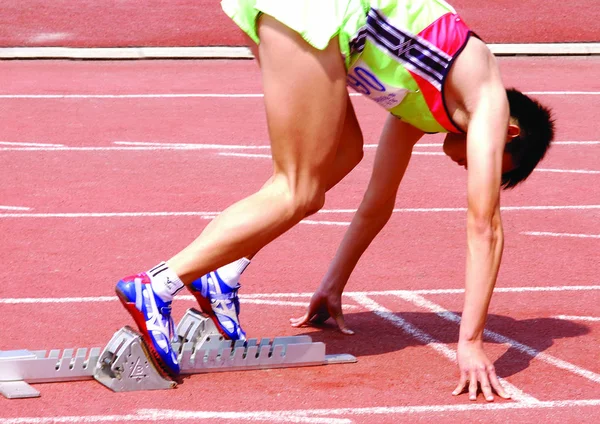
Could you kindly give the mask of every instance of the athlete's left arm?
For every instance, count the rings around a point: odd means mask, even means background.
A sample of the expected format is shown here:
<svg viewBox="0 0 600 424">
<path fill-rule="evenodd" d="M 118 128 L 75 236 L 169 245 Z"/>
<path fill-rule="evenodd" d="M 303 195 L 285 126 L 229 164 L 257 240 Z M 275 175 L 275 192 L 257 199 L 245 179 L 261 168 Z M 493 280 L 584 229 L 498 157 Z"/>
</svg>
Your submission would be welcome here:
<svg viewBox="0 0 600 424">
<path fill-rule="evenodd" d="M 470 117 L 467 134 L 467 157 L 468 171 L 467 194 L 468 203 L 467 222 L 467 252 L 465 298 L 459 336 L 458 359 L 461 374 L 459 383 L 453 394 L 461 393 L 469 380 L 469 395 L 471 400 L 476 399 L 478 382 L 487 401 L 493 401 L 492 387 L 501 397 L 508 397 L 498 380 L 493 365 L 483 351 L 483 333 L 489 305 L 498 274 L 503 248 L 503 231 L 500 213 L 500 191 L 503 154 L 509 118 L 509 109 L 506 95 L 495 60 L 491 54 L 481 53 L 480 59 L 482 69 L 473 73 L 469 83 L 469 91 L 463 98 L 466 111 Z"/>
</svg>

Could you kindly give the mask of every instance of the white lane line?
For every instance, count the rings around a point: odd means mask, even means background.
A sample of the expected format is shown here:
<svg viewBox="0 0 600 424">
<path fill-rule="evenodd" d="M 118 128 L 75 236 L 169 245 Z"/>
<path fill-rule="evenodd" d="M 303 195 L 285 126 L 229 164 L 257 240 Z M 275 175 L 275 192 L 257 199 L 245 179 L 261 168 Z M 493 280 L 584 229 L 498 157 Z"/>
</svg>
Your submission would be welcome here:
<svg viewBox="0 0 600 424">
<path fill-rule="evenodd" d="M 26 145 L 22 143 L 18 144 L 10 142 L 6 142 L 5 147 L 0 147 L 0 151 L 48 151 L 57 152 L 61 151 L 84 152 L 107 151 L 169 151 L 206 150 L 227 150 L 270 149 L 270 145 L 238 145 L 216 144 L 184 143 L 139 142 L 133 141 L 116 141 L 114 146 L 77 146 L 72 147 L 59 144 L 36 144 L 30 143 Z M 593 145 L 600 144 L 600 141 L 566 141 L 564 142 L 555 142 L 552 144 L 589 145 Z M 430 152 L 417 150 L 412 153 L 418 155 L 444 156 L 444 152 Z M 443 143 L 424 143 L 415 147 L 440 147 Z M 372 149 L 377 148 L 378 144 L 366 144 L 362 147 L 366 149 Z"/>
<path fill-rule="evenodd" d="M 600 234 L 596 235 L 597 234 L 578 234 L 566 233 L 544 232 L 520 232 L 524 235 L 535 236 L 560 237 L 575 238 L 591 238 L 598 239 L 600 238 Z"/>
<path fill-rule="evenodd" d="M 600 205 L 571 205 L 569 206 L 507 206 L 501 207 L 501 211 L 507 211 L 538 210 L 581 210 L 598 209 Z"/>
<path fill-rule="evenodd" d="M 237 420 L 244 421 L 303 422 L 340 424 L 353 422 L 348 419 L 337 419 L 332 416 L 363 416 L 378 415 L 382 416 L 399 415 L 458 413 L 480 411 L 502 411 L 513 410 L 518 411 L 594 407 L 600 406 L 600 400 L 596 399 L 583 400 L 545 401 L 528 403 L 518 402 L 476 403 L 409 406 L 395 406 L 352 408 L 291 410 L 263 411 L 191 411 L 148 409 L 141 409 L 132 414 L 114 415 L 51 416 L 36 417 L 0 418 L 0 424 L 53 424 L 127 422 L 156 422 L 210 420 L 214 422 L 221 420 L 233 421 Z M 318 421 L 297 421 L 311 419 Z"/>
<path fill-rule="evenodd" d="M 314 409 L 304 410 L 278 411 L 278 412 L 302 415 L 306 416 L 315 415 L 321 416 L 342 415 L 380 415 L 430 413 L 443 412 L 481 411 L 494 410 L 510 410 L 533 409 L 563 408 L 576 407 L 587 407 L 600 406 L 600 399 L 592 399 L 588 400 L 542 401 L 529 403 L 519 402 L 483 403 L 476 404 L 472 403 L 444 405 L 399 406 L 372 407 L 356 408 Z"/>
<path fill-rule="evenodd" d="M 62 144 L 42 143 L 20 142 L 14 142 L 0 141 L 0 145 L 9 146 L 33 147 L 66 147 Z"/>
<path fill-rule="evenodd" d="M 557 169 L 545 169 L 536 169 L 533 171 L 540 172 L 565 173 L 594 174 L 600 174 L 600 171 L 590 170 L 579 170 Z M 222 152 L 217 153 L 221 156 L 237 157 L 256 158 L 265 158 L 270 159 L 273 157 L 269 154 L 256 154 L 244 153 Z M 445 153 L 441 152 L 415 151 L 414 150 L 411 154 L 415 156 L 445 156 Z"/>
<path fill-rule="evenodd" d="M 77 303 L 91 303 L 112 302 L 119 299 L 114 296 L 99 296 L 97 297 L 84 297 L 62 298 L 22 298 L 20 299 L 0 298 L 0 304 L 54 304 Z M 310 304 L 307 302 L 276 300 L 271 300 L 267 298 L 260 298 L 263 296 L 247 296 L 241 295 L 240 298 L 244 304 L 269 305 L 274 306 L 291 306 L 305 308 Z M 182 301 L 195 301 L 194 297 L 190 295 L 181 295 L 176 298 Z M 350 310 L 355 309 L 358 306 L 345 304 L 342 308 Z M 303 296 L 308 298 L 311 296 Z"/>
<path fill-rule="evenodd" d="M 58 298 L 0 298 L 0 304 L 52 304 L 75 303 L 85 303 L 108 302 L 116 301 L 118 298 L 114 296 L 97 296 L 95 297 L 80 297 Z M 177 298 L 192 297 L 194 296 L 180 296 Z"/>
<path fill-rule="evenodd" d="M 194 98 L 213 98 L 236 99 L 253 99 L 265 97 L 263 93 L 142 93 L 120 94 L 68 94 L 0 94 L 0 99 L 38 99 L 42 100 L 57 99 L 153 99 L 171 99 Z M 559 95 L 563 96 L 576 95 L 600 95 L 600 91 L 529 91 L 523 93 L 529 95 Z M 368 98 L 359 93 L 352 92 L 348 94 L 353 97 Z"/>
<path fill-rule="evenodd" d="M 0 298 L 0 304 L 27 304 L 82 303 L 107 302 L 117 301 L 117 296 L 97 296 L 93 297 L 74 297 L 52 298 Z M 465 289 L 459 288 L 454 289 L 428 289 L 406 290 L 367 291 L 355 292 L 345 292 L 343 296 L 395 296 L 426 295 L 447 295 L 463 294 Z M 600 285 L 592 285 L 590 286 L 573 286 L 509 287 L 504 288 L 496 287 L 493 293 L 517 293 L 540 292 L 598 291 L 600 291 Z M 310 299 L 314 292 L 305 292 L 303 293 L 264 293 L 240 294 L 240 298 L 245 302 L 247 301 L 267 299 L 284 299 L 305 298 Z M 176 299 L 181 300 L 192 301 L 196 299 L 190 295 L 178 295 Z"/>
<path fill-rule="evenodd" d="M 302 224 L 312 225 L 316 225 L 337 226 L 349 226 L 351 222 L 341 221 L 331 221 L 311 220 L 306 220 L 306 219 L 301 221 Z"/>
<path fill-rule="evenodd" d="M 325 424 L 347 424 L 352 423 L 351 419 L 311 416 L 301 411 L 260 411 L 254 412 L 250 411 L 232 412 L 190 411 L 164 410 L 138 410 L 136 414 L 118 415 L 80 416 L 67 416 L 28 418 L 0 418 L 0 424 L 39 424 L 62 423 L 86 423 L 109 422 L 160 422 L 178 420 L 188 421 L 193 420 L 209 420 L 214 423 L 224 420 L 228 422 L 248 421 L 253 422 L 271 422 Z"/>
<path fill-rule="evenodd" d="M 559 315 L 558 315 L 557 316 L 553 316 L 552 318 L 564 320 L 575 321 L 600 322 L 600 317 L 582 316 Z"/>
<path fill-rule="evenodd" d="M 240 296 L 240 297 L 244 304 L 270 305 L 275 306 L 291 306 L 305 308 L 309 307 L 309 302 L 280 301 L 274 300 L 261 299 L 253 298 L 249 298 L 244 296 Z M 359 307 L 355 305 L 348 305 L 346 304 L 342 306 L 344 310 L 351 310 Z M 188 300 L 196 300 L 191 296 L 187 296 Z M 179 299 L 179 295 L 177 298 Z"/>
<path fill-rule="evenodd" d="M 273 157 L 269 154 L 260 154 L 238 153 L 220 152 L 219 155 L 222 156 L 240 157 L 255 158 L 267 158 L 269 159 Z M 411 155 L 434 156 L 445 156 L 444 152 L 433 152 L 417 151 L 413 151 Z"/>
<path fill-rule="evenodd" d="M 0 58 L 9 59 L 94 59 L 198 59 L 255 59 L 248 47 L 211 46 L 187 47 L 97 47 L 93 48 L 85 47 L 6 47 L 0 48 Z M 495 43 L 486 44 L 495 56 L 513 56 L 518 55 L 543 56 L 570 55 L 578 56 L 583 55 L 587 56 L 600 54 L 600 43 L 587 42 L 571 43 Z M 53 39 L 70 37 L 69 33 L 44 33 L 31 38 Z"/>
<path fill-rule="evenodd" d="M 400 296 L 404 294 L 435 295 L 443 295 L 464 294 L 464 288 L 458 288 L 454 289 L 431 289 L 399 290 L 370 291 L 358 292 L 344 292 L 344 295 L 352 296 L 353 295 L 378 296 Z M 543 286 L 537 287 L 533 286 L 527 287 L 496 287 L 493 293 L 510 293 L 547 292 L 580 291 L 595 291 L 600 290 L 600 285 L 591 285 L 589 286 Z M 312 297 L 312 292 L 305 293 L 277 293 L 247 294 L 243 296 L 246 298 L 285 298 Z"/>
<path fill-rule="evenodd" d="M 524 94 L 529 95 L 561 95 L 559 96 L 566 95 L 600 95 L 600 91 L 530 91 L 528 92 L 523 92 Z"/>
<path fill-rule="evenodd" d="M 536 211 L 559 210 L 589 210 L 600 209 L 600 205 L 571 205 L 557 206 L 559 205 L 552 206 L 548 205 L 546 206 L 505 206 L 501 207 L 501 211 Z M 466 212 L 468 208 L 461 207 L 457 208 L 397 208 L 392 211 L 395 213 L 430 213 L 453 212 Z M 317 213 L 329 214 L 334 213 L 353 213 L 357 212 L 357 209 L 333 209 L 329 210 L 321 210 Z"/>
<path fill-rule="evenodd" d="M 140 93 L 135 94 L 0 94 L 0 99 L 154 99 L 170 99 L 193 98 L 230 98 L 234 99 L 255 98 L 261 98 L 265 95 L 256 93 L 150 93 L 146 94 Z"/>
<path fill-rule="evenodd" d="M 127 145 L 123 146 L 97 147 L 87 146 L 89 147 L 0 147 L 0 151 L 25 151 L 29 152 L 36 151 L 36 152 L 40 151 L 59 152 L 64 151 L 73 152 L 122 151 L 178 151 L 201 150 L 207 149 L 202 145 L 159 145 L 155 146 L 139 145 Z"/>
<path fill-rule="evenodd" d="M 585 146 L 600 145 L 600 141 L 553 141 L 551 146 L 562 145 L 583 145 Z M 442 147 L 444 143 L 418 143 L 413 147 Z"/>
<path fill-rule="evenodd" d="M 128 218 L 143 217 L 164 217 L 185 216 L 198 217 L 202 219 L 212 219 L 217 216 L 220 212 L 125 212 L 115 213 L 107 212 L 105 213 L 25 213 L 21 214 L 15 213 L 10 213 L 0 214 L 0 218 L 73 218 L 103 218 L 124 217 Z"/>
<path fill-rule="evenodd" d="M 9 206 L 0 206 L 0 210 L 20 211 L 27 211 L 32 209 L 27 207 Z"/>
<path fill-rule="evenodd" d="M 54 213 L 0 213 L 0 218 L 111 218 L 164 217 L 199 217 L 202 219 L 212 219 L 222 212 L 215 212 L 191 211 L 168 212 L 108 212 Z M 547 206 L 507 206 L 501 207 L 502 211 L 510 212 L 517 211 L 545 211 L 588 210 L 593 210 L 600 209 L 600 205 L 549 205 Z M 397 208 L 392 211 L 395 213 L 434 213 L 457 212 L 466 212 L 468 208 Z M 331 210 L 322 210 L 317 213 L 321 214 L 351 214 L 356 212 L 356 209 L 333 209 Z M 346 221 L 345 222 L 331 223 L 325 225 L 347 225 Z M 313 224 L 319 221 L 313 221 L 307 220 L 306 224 Z M 324 224 L 328 221 L 320 221 Z"/>
<path fill-rule="evenodd" d="M 270 149 L 270 145 L 239 145 L 217 144 L 184 143 L 172 143 L 150 142 L 119 141 L 115 141 L 114 144 L 118 145 L 141 146 L 177 147 L 185 147 L 201 149 L 224 149 L 222 150 L 231 149 L 239 150 L 252 149 Z"/>
<path fill-rule="evenodd" d="M 176 143 L 156 142 L 122 141 L 115 141 L 114 144 L 121 145 L 144 146 L 188 146 L 211 149 L 209 148 L 222 149 L 270 149 L 270 145 L 225 145 L 209 144 L 187 143 Z M 554 141 L 551 145 L 600 145 L 600 141 Z M 417 143 L 414 147 L 442 147 L 444 143 Z M 364 144 L 363 148 L 376 148 L 379 144 Z"/>
<path fill-rule="evenodd" d="M 588 170 L 566 169 L 549 169 L 541 168 L 539 169 L 535 169 L 536 172 L 540 172 L 559 173 L 567 173 L 586 174 L 600 174 L 600 171 L 594 170 Z"/>
<path fill-rule="evenodd" d="M 474 403 L 409 406 L 394 406 L 350 408 L 291 410 L 263 411 L 182 411 L 176 410 L 142 409 L 130 414 L 116 415 L 49 416 L 37 417 L 0 418 L 0 424 L 57 424 L 115 422 L 155 422 L 209 420 L 215 422 L 219 420 L 280 421 L 296 419 L 314 417 L 321 417 L 325 421 L 334 424 L 351 422 L 347 420 L 331 418 L 335 416 L 363 416 L 378 415 L 382 416 L 399 415 L 458 413 L 480 411 L 503 411 L 512 410 L 519 411 L 576 408 L 587 408 L 600 406 L 600 399 L 590 399 L 588 400 L 566 400 L 544 401 L 528 403 L 517 402 Z M 586 416 L 584 411 L 577 411 L 582 417 Z"/>
<path fill-rule="evenodd" d="M 440 354 L 448 359 L 452 362 L 457 363 L 456 351 L 449 347 L 433 337 L 384 307 L 365 295 L 352 295 L 351 298 L 355 301 L 385 320 L 390 321 L 394 326 L 398 327 L 421 343 L 430 347 Z M 521 390 L 503 379 L 500 379 L 504 387 L 511 395 L 513 399 L 521 402 L 530 403 L 539 402 L 539 400 L 525 393 Z"/>
<path fill-rule="evenodd" d="M 266 158 L 270 159 L 272 156 L 269 154 L 259 154 L 239 153 L 229 153 L 219 152 L 221 153 L 217 153 L 221 156 L 241 157 L 254 158 Z"/>
<path fill-rule="evenodd" d="M 146 213 L 94 213 L 89 214 L 83 213 L 57 214 L 36 214 L 0 213 L 0 218 L 18 217 L 22 218 L 28 215 L 38 215 L 37 218 L 101 218 L 124 217 L 154 217 L 177 216 L 195 216 L 201 218 L 199 219 L 211 220 L 218 216 L 218 213 L 203 212 L 199 213 L 191 212 L 176 213 L 160 212 L 145 214 Z M 299 224 L 314 225 L 337 226 L 350 226 L 350 221 L 333 221 L 311 220 L 302 220 Z M 0 206 L 0 210 L 4 209 Z"/>
<path fill-rule="evenodd" d="M 552 145 L 600 145 L 600 141 L 555 141 L 557 142 L 552 142 Z"/>
<path fill-rule="evenodd" d="M 548 286 L 510 287 L 496 287 L 493 293 L 515 293 L 538 292 L 588 291 L 593 291 L 600 290 L 600 285 L 590 285 L 588 286 Z M 370 291 L 358 292 L 344 292 L 344 295 L 387 296 L 392 295 L 397 296 L 405 293 L 410 294 L 433 295 L 460 294 L 464 294 L 464 288 L 458 288 L 454 289 L 431 289 L 399 290 Z M 242 295 L 246 298 L 285 298 L 312 297 L 312 292 L 305 293 L 274 293 L 250 294 Z"/>
<path fill-rule="evenodd" d="M 530 357 L 571 373 L 587 379 L 593 382 L 600 384 L 600 375 L 591 371 L 575 365 L 538 350 L 505 336 L 490 330 L 485 330 L 483 335 L 497 343 L 506 343 L 511 345 L 511 347 Z M 459 315 L 449 311 L 437 304 L 428 300 L 417 294 L 404 293 L 397 296 L 419 307 L 429 310 L 445 320 L 459 324 L 461 319 Z"/>
</svg>

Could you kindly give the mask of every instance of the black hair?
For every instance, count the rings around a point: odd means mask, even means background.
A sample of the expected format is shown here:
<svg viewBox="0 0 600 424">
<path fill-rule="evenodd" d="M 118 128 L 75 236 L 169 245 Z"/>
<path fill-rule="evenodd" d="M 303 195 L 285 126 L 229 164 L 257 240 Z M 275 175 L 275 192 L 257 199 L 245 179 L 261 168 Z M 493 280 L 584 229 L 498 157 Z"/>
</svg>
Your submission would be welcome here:
<svg viewBox="0 0 600 424">
<path fill-rule="evenodd" d="M 506 146 L 506 151 L 510 153 L 516 168 L 502 175 L 502 188 L 507 189 L 512 188 L 526 179 L 545 155 L 554 137 L 554 121 L 551 110 L 535 100 L 530 98 L 514 88 L 506 89 L 509 105 L 511 118 L 517 121 L 520 129 L 520 134 L 512 139 Z"/>
</svg>

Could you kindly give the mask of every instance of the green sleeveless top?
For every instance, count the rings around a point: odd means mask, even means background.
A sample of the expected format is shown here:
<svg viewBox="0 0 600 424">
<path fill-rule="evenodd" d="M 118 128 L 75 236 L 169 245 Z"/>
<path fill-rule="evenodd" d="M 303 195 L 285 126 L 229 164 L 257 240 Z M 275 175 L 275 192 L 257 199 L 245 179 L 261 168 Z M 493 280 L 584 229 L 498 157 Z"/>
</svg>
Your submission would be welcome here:
<svg viewBox="0 0 600 424">
<path fill-rule="evenodd" d="M 318 49 L 324 49 L 333 37 L 338 36 L 341 51 L 345 59 L 348 85 L 358 92 L 372 99 L 395 116 L 426 132 L 460 132 L 449 116 L 443 98 L 444 83 L 453 62 L 463 49 L 472 33 L 450 5 L 441 0 L 223 0 L 221 4 L 224 10 L 256 43 L 260 42 L 257 32 L 257 20 L 261 13 L 268 14 L 300 34 L 309 44 Z"/>
</svg>

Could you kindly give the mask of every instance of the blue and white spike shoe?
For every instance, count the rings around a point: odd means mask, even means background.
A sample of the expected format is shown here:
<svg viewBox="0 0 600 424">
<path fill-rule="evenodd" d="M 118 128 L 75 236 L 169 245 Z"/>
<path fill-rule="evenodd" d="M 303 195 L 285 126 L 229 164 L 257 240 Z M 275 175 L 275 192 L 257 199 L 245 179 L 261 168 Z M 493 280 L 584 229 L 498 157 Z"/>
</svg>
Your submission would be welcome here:
<svg viewBox="0 0 600 424">
<path fill-rule="evenodd" d="M 171 314 L 171 302 L 165 302 L 153 292 L 150 279 L 146 273 L 142 273 L 133 276 L 125 277 L 117 283 L 115 290 L 120 300 L 135 321 L 140 331 L 150 353 L 163 374 L 176 378 L 180 372 L 177 356 L 170 343 L 174 336 L 174 326 Z"/>
<path fill-rule="evenodd" d="M 209 273 L 194 281 L 188 288 L 195 297 L 199 304 L 203 312 L 210 316 L 217 328 L 224 337 L 233 340 L 246 340 L 246 334 L 241 327 L 239 319 L 240 307 L 238 296 L 239 283 L 233 289 L 227 285 L 220 277 L 217 271 Z"/>
</svg>

